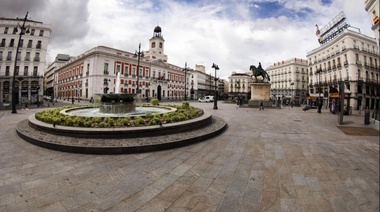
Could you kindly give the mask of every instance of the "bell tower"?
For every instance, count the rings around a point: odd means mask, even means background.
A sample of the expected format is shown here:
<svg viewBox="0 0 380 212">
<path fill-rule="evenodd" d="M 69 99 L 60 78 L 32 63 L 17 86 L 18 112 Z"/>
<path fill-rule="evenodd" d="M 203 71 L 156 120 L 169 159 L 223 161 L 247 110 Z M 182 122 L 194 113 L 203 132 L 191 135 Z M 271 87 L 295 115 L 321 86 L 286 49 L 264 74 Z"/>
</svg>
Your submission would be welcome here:
<svg viewBox="0 0 380 212">
<path fill-rule="evenodd" d="M 146 55 L 149 56 L 150 60 L 154 61 L 155 60 L 162 60 L 165 62 L 167 62 L 167 55 L 164 54 L 164 43 L 165 41 L 162 35 L 162 31 L 160 26 L 157 25 L 154 29 L 153 33 L 153 37 L 149 39 L 149 53 L 148 51 Z"/>
</svg>

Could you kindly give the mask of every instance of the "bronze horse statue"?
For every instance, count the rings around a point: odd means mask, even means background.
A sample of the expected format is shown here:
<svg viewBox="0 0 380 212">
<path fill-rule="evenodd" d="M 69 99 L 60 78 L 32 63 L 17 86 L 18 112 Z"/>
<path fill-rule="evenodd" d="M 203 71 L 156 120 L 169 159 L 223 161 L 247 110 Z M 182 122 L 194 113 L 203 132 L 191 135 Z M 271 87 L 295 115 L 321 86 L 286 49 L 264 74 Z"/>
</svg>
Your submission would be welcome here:
<svg viewBox="0 0 380 212">
<path fill-rule="evenodd" d="M 262 76 L 262 78 L 263 78 L 261 82 L 263 82 L 266 78 L 269 82 L 270 80 L 270 78 L 267 72 L 261 67 L 261 63 L 259 63 L 259 66 L 257 68 L 253 65 L 250 66 L 250 69 L 253 73 L 253 75 L 257 81 L 257 76 Z"/>
</svg>

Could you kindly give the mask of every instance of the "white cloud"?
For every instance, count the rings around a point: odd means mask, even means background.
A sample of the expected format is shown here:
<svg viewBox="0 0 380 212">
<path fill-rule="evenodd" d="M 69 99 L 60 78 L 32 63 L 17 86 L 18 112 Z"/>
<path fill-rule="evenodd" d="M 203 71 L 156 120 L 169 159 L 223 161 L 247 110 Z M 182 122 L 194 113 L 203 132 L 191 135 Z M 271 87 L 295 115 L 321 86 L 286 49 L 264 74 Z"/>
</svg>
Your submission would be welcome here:
<svg viewBox="0 0 380 212">
<path fill-rule="evenodd" d="M 49 58 L 53 59 L 59 52 L 76 56 L 96 46 L 103 45 L 127 51 L 133 52 L 138 49 L 138 44 L 141 43 L 143 50 L 147 50 L 149 41 L 157 24 L 161 26 L 165 42 L 165 52 L 169 57 L 169 62 L 183 67 L 185 63 L 194 68 L 195 64 L 202 64 L 206 66 L 206 72 L 213 73 L 212 64 L 217 63 L 220 68 L 218 75 L 223 78 L 227 78 L 232 71 L 247 72 L 249 65 L 256 65 L 261 62 L 264 68 L 276 62 L 287 59 L 297 57 L 306 59 L 306 53 L 319 46 L 315 33 L 315 23 L 322 27 L 326 24 L 341 11 L 345 12 L 351 25 L 360 28 L 361 32 L 373 37 L 375 33 L 371 32 L 371 21 L 365 10 L 363 1 L 341 0 L 335 0 L 329 5 L 322 5 L 318 0 L 277 0 L 285 7 L 294 11 L 309 11 L 306 18 L 295 16 L 284 16 L 264 18 L 251 11 L 259 9 L 259 3 L 263 0 L 243 0 L 235 1 L 231 0 L 215 1 L 211 0 L 186 2 L 174 0 L 112 0 L 66 1 L 62 0 L 48 1 L 39 1 L 33 0 L 36 5 L 30 12 L 34 20 L 52 24 L 53 32 L 49 48 Z M 0 8 L 0 12 L 8 17 L 23 16 L 25 8 L 20 7 L 22 0 L 4 0 L 5 8 Z"/>
</svg>

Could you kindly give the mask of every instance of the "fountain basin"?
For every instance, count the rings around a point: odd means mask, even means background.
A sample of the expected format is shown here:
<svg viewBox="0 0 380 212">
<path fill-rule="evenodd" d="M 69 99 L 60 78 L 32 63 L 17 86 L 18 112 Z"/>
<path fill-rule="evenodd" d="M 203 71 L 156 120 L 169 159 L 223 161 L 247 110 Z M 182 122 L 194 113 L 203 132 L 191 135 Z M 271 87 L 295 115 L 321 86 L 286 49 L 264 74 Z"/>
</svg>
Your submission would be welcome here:
<svg viewBox="0 0 380 212">
<path fill-rule="evenodd" d="M 170 112 L 174 112 L 178 109 L 170 107 L 145 106 L 143 107 L 134 107 L 134 110 L 127 112 L 118 112 L 120 113 L 112 112 L 106 112 L 106 113 L 101 111 L 101 107 L 97 108 L 98 107 L 91 107 L 73 108 L 62 110 L 61 113 L 65 115 L 74 115 L 84 117 L 118 117 L 139 116 L 145 116 L 146 113 L 157 114 L 155 113 L 161 114 Z M 121 108 L 125 108 L 126 107 L 125 103 L 120 103 L 122 104 Z M 111 108 L 117 108 L 113 102 Z M 104 106 L 104 103 L 103 105 L 100 106 Z M 119 109 L 122 110 L 124 109 Z"/>
</svg>

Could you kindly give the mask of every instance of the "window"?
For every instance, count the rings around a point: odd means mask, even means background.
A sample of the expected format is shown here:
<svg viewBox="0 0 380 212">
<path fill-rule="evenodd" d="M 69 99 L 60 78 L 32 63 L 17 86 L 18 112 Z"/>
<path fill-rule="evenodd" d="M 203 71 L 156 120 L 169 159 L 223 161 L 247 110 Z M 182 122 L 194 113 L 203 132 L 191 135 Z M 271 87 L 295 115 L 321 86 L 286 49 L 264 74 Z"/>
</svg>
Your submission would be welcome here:
<svg viewBox="0 0 380 212">
<path fill-rule="evenodd" d="M 6 39 L 2 39 L 2 43 L 1 41 L 0 47 L 5 47 L 5 43 Z"/>
<path fill-rule="evenodd" d="M 21 60 L 21 52 L 19 51 L 17 55 L 17 59 L 16 57 L 17 61 L 19 61 Z"/>
<path fill-rule="evenodd" d="M 12 39 L 11 40 L 9 46 L 10 47 L 14 47 L 14 41 L 16 40 Z"/>
<path fill-rule="evenodd" d="M 22 49 L 23 47 L 23 41 L 25 40 L 21 39 L 19 45 Z"/>
<path fill-rule="evenodd" d="M 159 43 L 159 48 L 162 48 L 163 46 L 162 42 Z"/>
<path fill-rule="evenodd" d="M 36 77 L 38 72 L 38 66 L 34 66 L 33 69 L 33 76 Z"/>
<path fill-rule="evenodd" d="M 7 34 L 8 33 L 9 27 L 5 27 L 4 32 L 4 34 Z"/>
<path fill-rule="evenodd" d="M 129 74 L 129 67 L 127 64 L 125 67 L 124 65 L 124 69 L 125 71 L 124 76 L 128 76 Z"/>
<path fill-rule="evenodd" d="M 8 51 L 7 60 L 10 61 L 11 61 L 12 55 L 12 51 Z"/>
<path fill-rule="evenodd" d="M 19 66 L 16 66 L 15 71 L 15 76 L 19 76 Z"/>
<path fill-rule="evenodd" d="M 24 66 L 24 76 L 28 76 L 28 66 Z"/>
<path fill-rule="evenodd" d="M 9 76 L 10 74 L 10 66 L 6 66 L 5 75 L 5 76 Z"/>
<path fill-rule="evenodd" d="M 132 77 L 135 77 L 136 75 L 136 67 L 133 67 L 132 70 Z"/>
<path fill-rule="evenodd" d="M 109 74 L 108 70 L 108 66 L 109 64 L 108 63 L 104 63 L 104 74 Z"/>
<path fill-rule="evenodd" d="M 121 67 L 122 66 L 118 65 L 116 67 L 116 76 L 120 71 Z"/>
<path fill-rule="evenodd" d="M 152 42 L 152 48 L 155 48 L 155 42 Z"/>
<path fill-rule="evenodd" d="M 36 49 L 41 49 L 41 47 L 42 41 L 38 41 L 37 46 L 36 44 Z"/>
<path fill-rule="evenodd" d="M 16 34 L 18 30 L 17 31 L 17 27 L 16 26 L 13 30 L 13 34 Z"/>
<path fill-rule="evenodd" d="M 27 46 L 27 48 L 32 48 L 32 40 L 29 40 Z"/>
<path fill-rule="evenodd" d="M 30 35 L 33 36 L 35 32 L 35 29 L 31 29 L 31 31 Z"/>
<path fill-rule="evenodd" d="M 26 52 L 25 61 L 30 61 L 30 52 Z"/>
<path fill-rule="evenodd" d="M 3 59 L 3 53 L 4 52 L 0 51 L 0 61 L 4 60 Z"/>
<path fill-rule="evenodd" d="M 40 61 L 40 53 L 38 52 L 35 53 L 34 61 Z"/>
<path fill-rule="evenodd" d="M 40 30 L 39 36 L 43 36 L 44 34 L 44 30 Z"/>
</svg>

